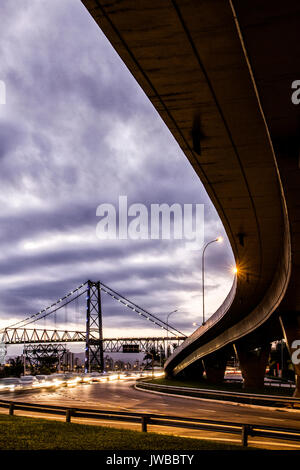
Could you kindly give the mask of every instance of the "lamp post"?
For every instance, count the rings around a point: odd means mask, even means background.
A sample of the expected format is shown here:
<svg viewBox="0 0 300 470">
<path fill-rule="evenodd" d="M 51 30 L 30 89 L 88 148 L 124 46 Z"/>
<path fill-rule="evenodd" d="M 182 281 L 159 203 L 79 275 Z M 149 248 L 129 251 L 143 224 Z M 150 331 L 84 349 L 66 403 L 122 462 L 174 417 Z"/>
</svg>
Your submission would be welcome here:
<svg viewBox="0 0 300 470">
<path fill-rule="evenodd" d="M 174 313 L 178 311 L 177 309 L 175 310 L 174 310 L 168 313 L 167 316 L 167 321 L 166 319 L 167 327 L 167 352 L 166 357 L 168 357 L 168 338 L 169 326 L 168 319 L 169 321 L 169 316 Z"/>
<path fill-rule="evenodd" d="M 152 381 L 154 377 L 154 351 L 153 353 L 149 353 L 151 354 L 152 364 Z"/>
<path fill-rule="evenodd" d="M 24 340 L 23 353 L 23 361 L 24 373 L 24 377 L 26 374 L 26 361 L 25 346 L 25 342 Z"/>
<path fill-rule="evenodd" d="M 203 249 L 202 254 L 202 309 L 203 319 L 202 323 L 204 326 L 205 322 L 205 300 L 204 296 L 205 290 L 204 275 L 205 271 L 204 266 L 204 255 L 206 250 L 209 245 L 215 242 L 221 243 L 223 241 L 223 237 L 219 237 L 215 239 L 206 243 Z"/>
</svg>

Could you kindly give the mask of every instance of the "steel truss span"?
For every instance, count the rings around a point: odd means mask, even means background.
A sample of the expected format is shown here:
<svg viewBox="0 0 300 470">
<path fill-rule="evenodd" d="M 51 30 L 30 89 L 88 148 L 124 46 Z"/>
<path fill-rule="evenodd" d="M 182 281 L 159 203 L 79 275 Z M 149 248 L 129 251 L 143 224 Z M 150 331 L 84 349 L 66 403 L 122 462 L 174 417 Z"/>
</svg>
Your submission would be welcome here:
<svg viewBox="0 0 300 470">
<path fill-rule="evenodd" d="M 31 329 L 27 328 L 12 328 L 10 329 L 5 329 L 2 335 L 1 342 L 8 344 L 23 344 L 46 343 L 85 342 L 86 338 L 86 332 L 78 331 L 71 331 L 51 329 L 39 329 L 35 328 Z"/>
<path fill-rule="evenodd" d="M 62 343 L 71 343 L 75 342 L 86 343 L 86 332 L 80 331 L 73 331 L 41 329 L 7 329 L 2 336 L 2 342 L 8 345 L 11 344 L 39 344 Z M 140 338 L 136 337 L 116 338 L 103 338 L 102 340 L 90 333 L 90 342 L 96 345 L 101 341 L 103 345 L 103 352 L 122 352 L 124 346 L 128 345 L 132 346 L 138 344 L 140 352 L 146 352 L 153 348 L 157 349 L 170 343 L 178 346 L 185 340 L 185 336 L 151 337 L 144 337 Z"/>
<path fill-rule="evenodd" d="M 124 352 L 123 348 L 127 346 L 132 346 L 136 345 L 139 347 L 139 351 L 144 353 L 148 352 L 152 350 L 159 351 L 161 348 L 165 351 L 168 344 L 179 346 L 185 339 L 185 337 L 152 337 L 148 338 L 125 338 L 103 339 L 103 346 L 104 352 Z"/>
<path fill-rule="evenodd" d="M 37 345 L 26 345 L 23 352 L 25 359 L 29 361 L 31 365 L 38 365 L 46 360 L 52 359 L 53 363 L 61 361 L 64 355 L 67 351 L 66 346 L 61 344 L 39 344 Z"/>
</svg>

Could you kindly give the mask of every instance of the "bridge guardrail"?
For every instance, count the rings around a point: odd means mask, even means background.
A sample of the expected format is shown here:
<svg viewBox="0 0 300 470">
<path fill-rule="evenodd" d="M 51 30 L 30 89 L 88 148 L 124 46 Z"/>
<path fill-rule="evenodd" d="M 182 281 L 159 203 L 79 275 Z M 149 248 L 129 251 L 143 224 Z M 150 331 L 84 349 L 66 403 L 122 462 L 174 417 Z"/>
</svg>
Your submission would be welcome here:
<svg viewBox="0 0 300 470">
<path fill-rule="evenodd" d="M 226 401 L 230 401 L 231 398 L 242 403 L 264 405 L 276 404 L 276 406 L 281 405 L 289 405 L 293 408 L 296 404 L 300 406 L 300 398 L 294 397 L 287 397 L 272 395 L 263 395 L 240 392 L 234 392 L 203 389 L 165 385 L 155 384 L 139 380 L 135 386 L 138 389 L 150 390 L 166 393 L 175 393 L 179 395 L 190 396 L 194 397 L 215 399 L 221 398 Z"/>
<path fill-rule="evenodd" d="M 149 414 L 151 413 L 143 413 L 115 411 L 68 407 L 52 405 L 36 404 L 21 402 L 13 402 L 4 400 L 0 400 L 0 408 L 8 408 L 9 415 L 13 416 L 16 410 L 33 412 L 38 413 L 48 413 L 54 415 L 65 415 L 67 423 L 71 423 L 72 417 L 92 419 L 121 421 L 135 423 L 141 423 L 141 428 L 142 432 L 147 432 L 149 425 L 163 426 L 192 429 L 203 430 L 237 435 L 241 435 L 241 443 L 245 448 L 248 444 L 248 437 L 263 437 L 300 442 L 300 429 L 278 427 L 214 420 L 176 416 Z"/>
</svg>

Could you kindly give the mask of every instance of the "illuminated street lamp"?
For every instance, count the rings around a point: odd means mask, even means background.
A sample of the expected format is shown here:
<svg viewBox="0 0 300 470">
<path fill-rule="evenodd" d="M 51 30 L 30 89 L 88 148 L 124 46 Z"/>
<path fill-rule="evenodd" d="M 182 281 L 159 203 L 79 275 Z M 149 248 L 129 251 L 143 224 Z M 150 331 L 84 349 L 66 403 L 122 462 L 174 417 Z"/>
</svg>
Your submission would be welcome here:
<svg viewBox="0 0 300 470">
<path fill-rule="evenodd" d="M 206 250 L 209 245 L 215 242 L 220 243 L 222 243 L 223 239 L 221 236 L 207 243 L 206 244 L 203 249 L 202 256 L 202 309 L 203 319 L 202 323 L 204 326 L 205 322 L 205 300 L 204 296 L 205 292 L 204 273 L 205 272 L 204 267 L 204 255 Z"/>
</svg>

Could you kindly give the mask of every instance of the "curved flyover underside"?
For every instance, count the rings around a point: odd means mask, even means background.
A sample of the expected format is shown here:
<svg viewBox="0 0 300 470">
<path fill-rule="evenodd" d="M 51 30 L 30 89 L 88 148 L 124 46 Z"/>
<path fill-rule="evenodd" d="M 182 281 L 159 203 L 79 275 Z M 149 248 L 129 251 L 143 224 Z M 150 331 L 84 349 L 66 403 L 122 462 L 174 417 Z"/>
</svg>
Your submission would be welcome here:
<svg viewBox="0 0 300 470">
<path fill-rule="evenodd" d="M 166 372 L 176 374 L 199 360 L 240 340 L 248 340 L 252 347 L 259 346 L 262 336 L 271 340 L 281 337 L 278 317 L 287 312 L 298 312 L 300 305 L 297 270 L 299 255 L 296 246 L 296 235 L 299 219 L 296 192 L 299 185 L 298 148 L 298 110 L 291 104 L 291 82 L 300 77 L 289 59 L 290 47 L 294 43 L 300 23 L 300 10 L 296 0 L 282 6 L 282 2 L 250 0 L 239 2 L 227 0 L 121 0 L 82 0 L 85 5 L 147 95 L 172 133 L 201 180 L 224 225 L 239 269 L 239 273 L 226 300 L 214 315 L 179 347 L 166 363 Z M 297 157 L 291 155 L 297 148 Z M 290 141 L 295 144 L 291 150 Z M 273 97 L 276 92 L 278 101 Z"/>
</svg>

